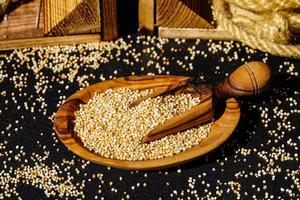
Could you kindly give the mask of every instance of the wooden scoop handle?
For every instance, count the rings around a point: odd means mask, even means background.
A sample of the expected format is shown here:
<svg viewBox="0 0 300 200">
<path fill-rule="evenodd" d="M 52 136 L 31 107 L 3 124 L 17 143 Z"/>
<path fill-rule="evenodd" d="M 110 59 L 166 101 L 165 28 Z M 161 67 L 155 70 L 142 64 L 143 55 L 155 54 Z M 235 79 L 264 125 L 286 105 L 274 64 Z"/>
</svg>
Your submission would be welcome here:
<svg viewBox="0 0 300 200">
<path fill-rule="evenodd" d="M 260 61 L 254 61 L 245 64 L 236 69 L 228 78 L 224 81 L 217 85 L 213 92 L 216 98 L 225 98 L 243 96 L 247 96 L 259 94 L 261 92 L 268 86 L 271 78 L 271 71 L 268 65 Z"/>
<path fill-rule="evenodd" d="M 203 101 L 189 110 L 174 117 L 168 120 L 163 124 L 157 126 L 146 135 L 142 138 L 142 143 L 147 143 L 172 134 L 176 133 L 206 122 L 212 119 L 214 115 L 214 107 L 217 104 L 212 101 L 224 98 L 234 97 L 241 96 L 247 96 L 257 94 L 264 90 L 269 84 L 271 76 L 271 71 L 269 67 L 264 62 L 254 61 L 241 66 L 237 69 L 224 81 L 219 84 L 212 90 L 213 96 L 209 96 Z"/>
</svg>

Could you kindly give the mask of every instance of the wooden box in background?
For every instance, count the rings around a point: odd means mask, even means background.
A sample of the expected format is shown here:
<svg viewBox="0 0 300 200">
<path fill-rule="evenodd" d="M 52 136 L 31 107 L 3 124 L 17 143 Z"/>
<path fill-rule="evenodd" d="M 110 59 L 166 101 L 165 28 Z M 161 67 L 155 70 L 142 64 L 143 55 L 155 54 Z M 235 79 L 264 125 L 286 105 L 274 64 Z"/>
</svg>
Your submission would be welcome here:
<svg viewBox="0 0 300 200">
<path fill-rule="evenodd" d="M 29 47 L 37 45 L 68 44 L 90 42 L 102 40 L 112 40 L 118 38 L 117 9 L 116 0 L 37 0 L 33 0 L 18 7 L 8 14 L 6 18 L 0 22 L 0 50 L 7 49 L 12 49 L 25 47 Z"/>
<path fill-rule="evenodd" d="M 231 35 L 222 29 L 218 27 L 212 23 L 213 19 L 211 5 L 208 0 L 139 0 L 139 24 L 140 28 L 149 30 L 157 33 L 158 37 L 173 38 L 181 38 L 194 39 L 198 38 L 207 39 L 232 39 Z"/>
<path fill-rule="evenodd" d="M 65 35 L 79 34 L 90 33 L 100 33 L 101 30 L 100 17 L 99 1 L 97 0 L 45 0 L 44 10 L 44 33 L 47 35 L 56 35 L 54 36 Z"/>
</svg>

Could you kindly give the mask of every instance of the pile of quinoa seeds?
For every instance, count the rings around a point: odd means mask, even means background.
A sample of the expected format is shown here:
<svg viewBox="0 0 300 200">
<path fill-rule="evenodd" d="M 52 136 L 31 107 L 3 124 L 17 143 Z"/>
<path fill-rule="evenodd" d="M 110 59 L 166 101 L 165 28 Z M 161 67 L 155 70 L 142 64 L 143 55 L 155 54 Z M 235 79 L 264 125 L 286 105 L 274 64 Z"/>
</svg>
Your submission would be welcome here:
<svg viewBox="0 0 300 200">
<path fill-rule="evenodd" d="M 124 88 L 115 90 L 110 89 L 103 93 L 97 94 L 85 104 L 81 104 L 80 110 L 75 113 L 76 118 L 75 123 L 75 130 L 85 146 L 89 149 L 105 157 L 124 160 L 138 160 L 157 159 L 173 155 L 190 148 L 200 143 L 202 139 L 206 137 L 210 130 L 211 123 L 192 128 L 176 134 L 167 136 L 158 140 L 149 143 L 143 144 L 141 142 L 142 137 L 151 131 L 157 125 L 162 124 L 167 120 L 183 112 L 200 103 L 200 99 L 189 94 L 159 96 L 154 98 L 150 98 L 144 101 L 137 106 L 129 108 L 129 105 L 135 100 L 152 92 L 152 90 L 145 90 L 141 91 Z"/>
</svg>

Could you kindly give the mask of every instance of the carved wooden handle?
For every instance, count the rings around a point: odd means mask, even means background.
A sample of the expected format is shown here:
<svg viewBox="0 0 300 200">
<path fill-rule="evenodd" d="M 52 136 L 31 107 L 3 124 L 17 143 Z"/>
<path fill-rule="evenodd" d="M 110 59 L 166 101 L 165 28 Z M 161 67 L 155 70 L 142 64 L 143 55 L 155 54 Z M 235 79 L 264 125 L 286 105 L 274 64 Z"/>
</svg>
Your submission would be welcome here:
<svg viewBox="0 0 300 200">
<path fill-rule="evenodd" d="M 268 86 L 271 78 L 271 71 L 268 65 L 262 62 L 258 61 L 254 61 L 245 64 L 236 69 L 225 81 L 217 85 L 214 91 L 215 98 L 224 98 L 242 96 L 247 96 L 259 94 L 261 92 Z"/>
</svg>

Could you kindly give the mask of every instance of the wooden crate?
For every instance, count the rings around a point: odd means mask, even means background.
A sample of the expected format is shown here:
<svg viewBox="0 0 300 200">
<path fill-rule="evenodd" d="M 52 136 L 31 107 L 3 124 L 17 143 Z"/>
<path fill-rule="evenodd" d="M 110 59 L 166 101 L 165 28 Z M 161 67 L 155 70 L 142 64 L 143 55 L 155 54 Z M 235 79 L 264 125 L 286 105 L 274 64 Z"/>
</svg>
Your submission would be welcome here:
<svg viewBox="0 0 300 200">
<path fill-rule="evenodd" d="M 90 42 L 102 40 L 112 40 L 118 37 L 117 17 L 116 6 L 116 0 L 48 0 L 33 0 L 28 3 L 21 5 L 7 15 L 7 19 L 0 22 L 0 50 L 12 49 L 40 45 L 71 44 Z"/>
<path fill-rule="evenodd" d="M 145 29 L 152 31 L 157 31 L 158 37 L 173 38 L 181 38 L 194 39 L 198 38 L 205 39 L 216 39 L 229 40 L 233 39 L 231 35 L 227 32 L 221 28 L 217 27 L 212 23 L 212 13 L 211 6 L 207 0 L 139 0 L 139 24 L 140 28 Z"/>
<path fill-rule="evenodd" d="M 45 0 L 44 3 L 43 9 L 45 17 L 44 18 L 44 33 L 47 35 L 52 35 L 56 36 L 61 35 L 68 35 L 90 33 L 99 33 L 101 30 L 100 17 L 99 0 Z"/>
</svg>

